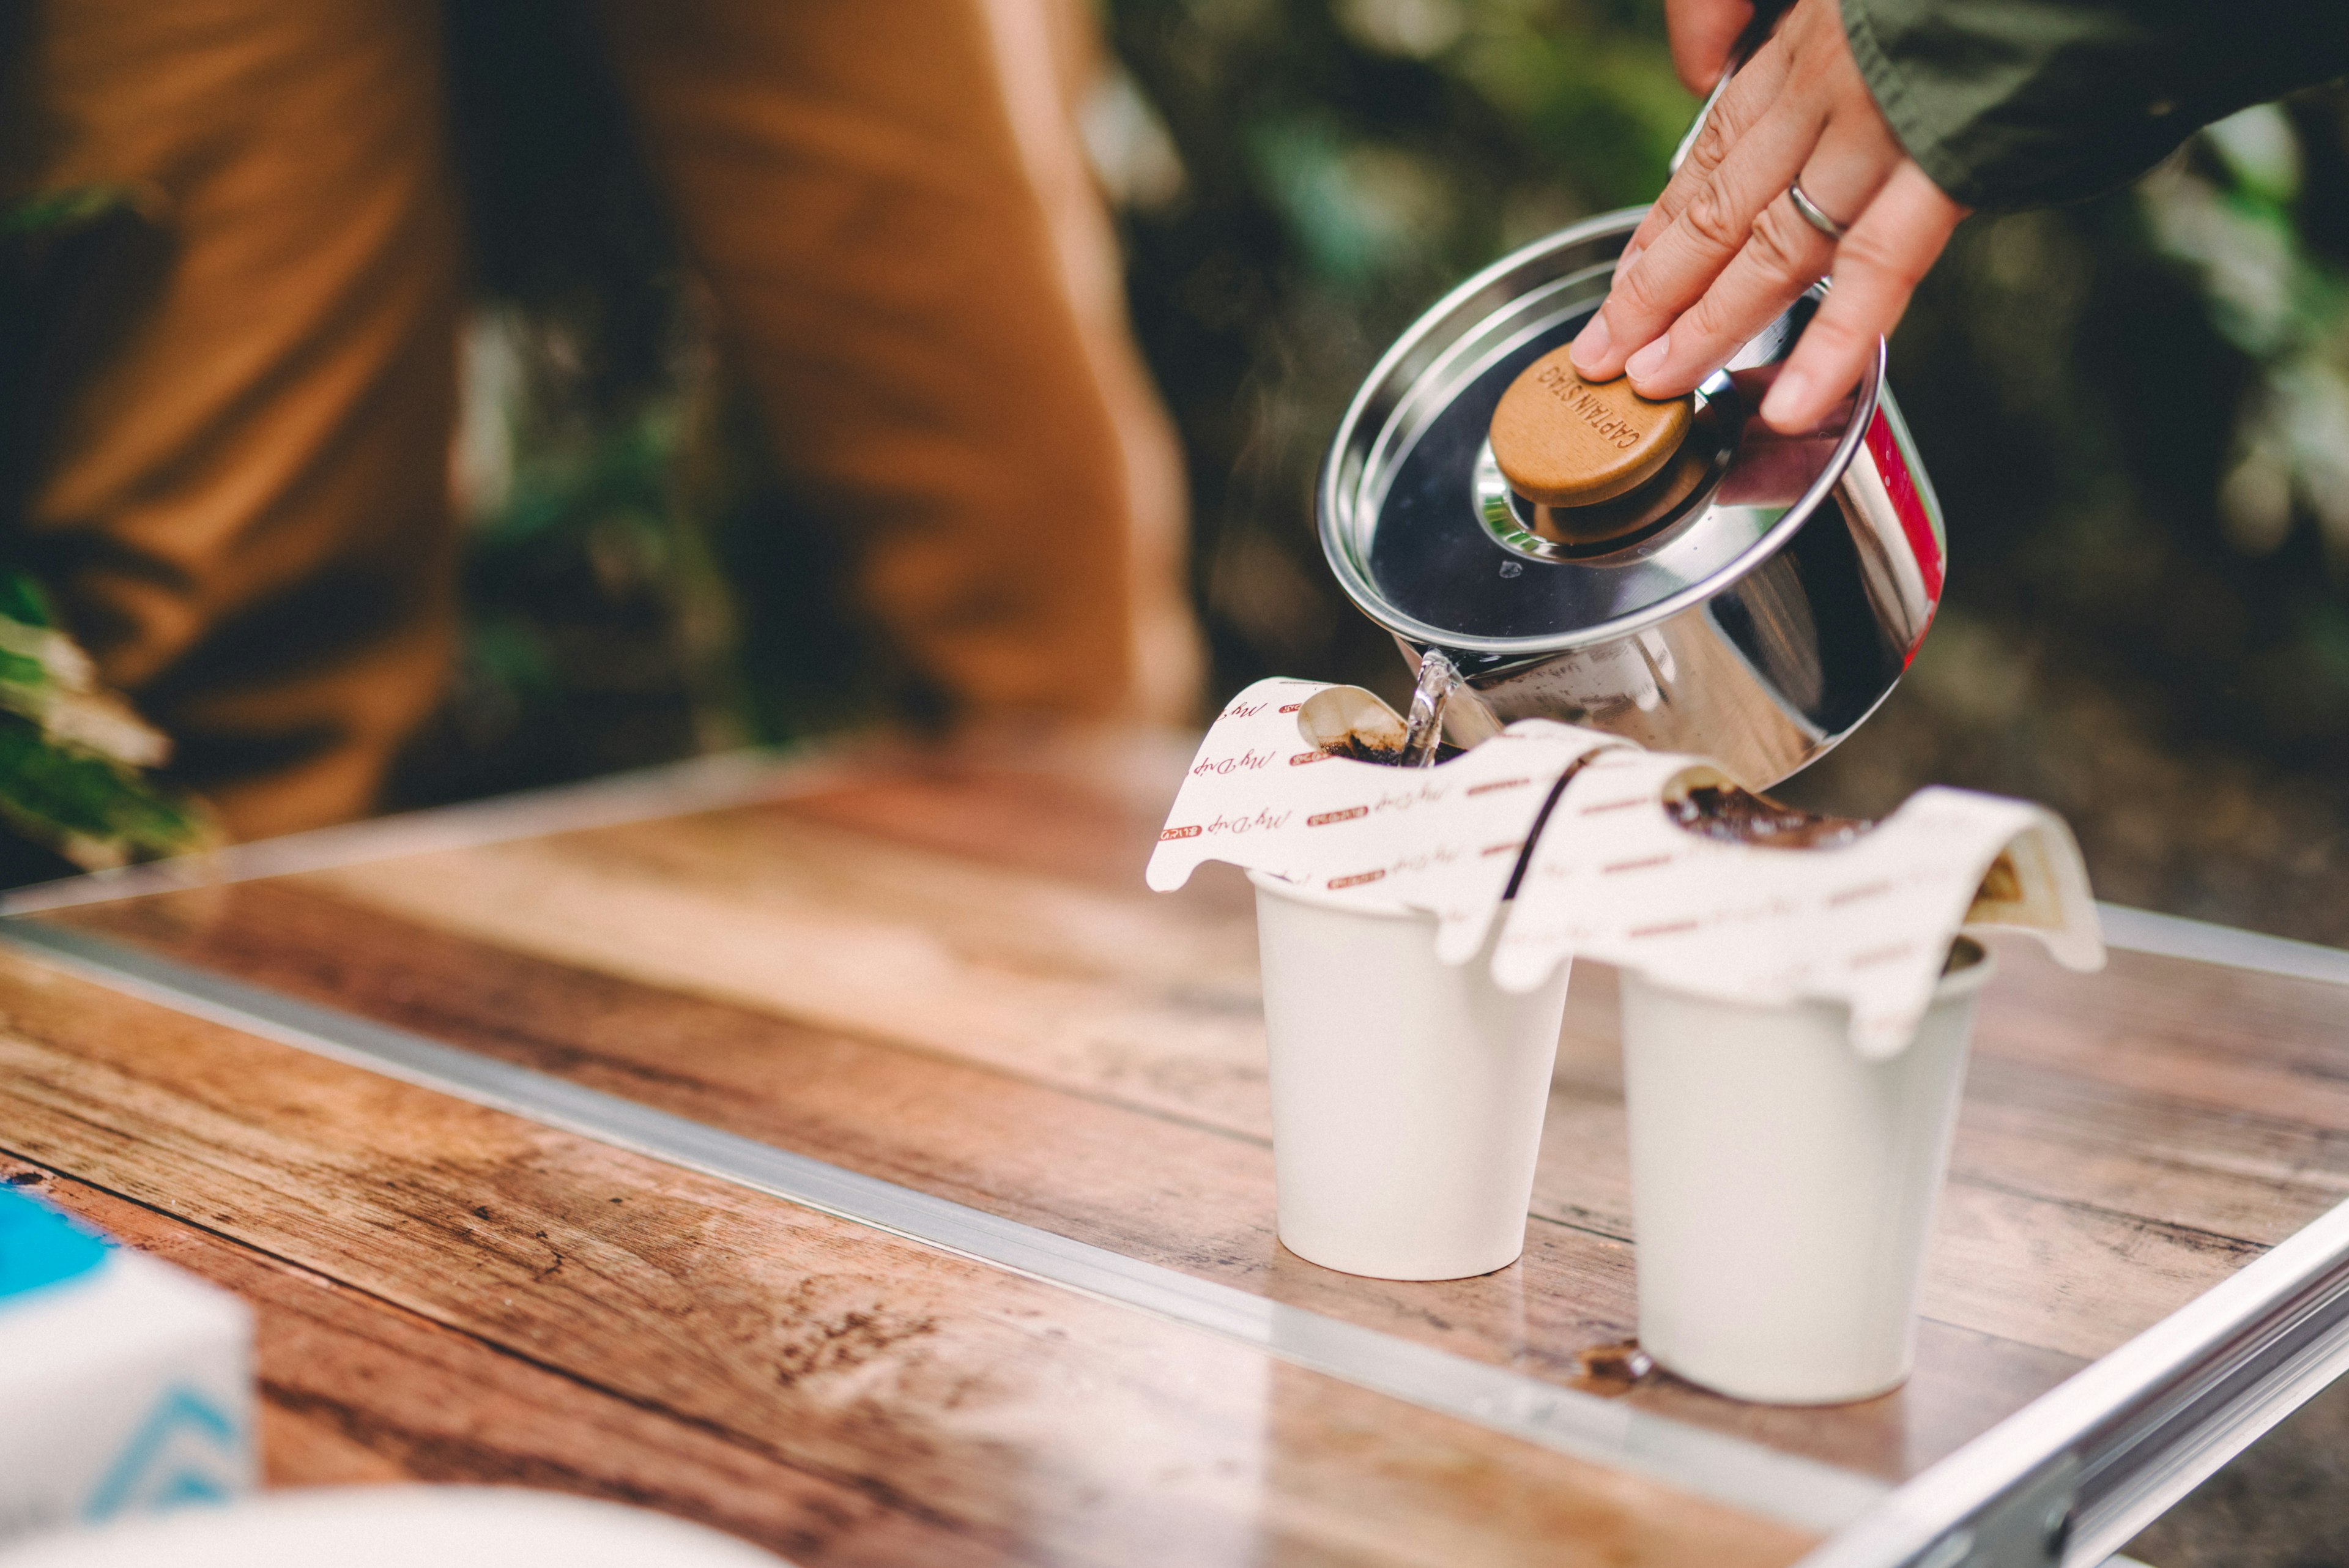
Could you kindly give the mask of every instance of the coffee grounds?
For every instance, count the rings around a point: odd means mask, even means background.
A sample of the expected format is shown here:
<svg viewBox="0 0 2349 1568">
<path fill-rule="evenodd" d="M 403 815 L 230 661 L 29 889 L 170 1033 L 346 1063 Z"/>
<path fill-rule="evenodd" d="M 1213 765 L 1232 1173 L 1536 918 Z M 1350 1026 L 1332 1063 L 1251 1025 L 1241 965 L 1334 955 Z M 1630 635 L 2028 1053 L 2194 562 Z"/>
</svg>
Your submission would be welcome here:
<svg viewBox="0 0 2349 1568">
<path fill-rule="evenodd" d="M 1332 755 L 1381 765 L 1400 766 L 1404 756 L 1402 746 L 1383 747 L 1373 744 L 1358 733 L 1350 733 L 1341 740 L 1323 749 Z"/>
<path fill-rule="evenodd" d="M 1641 1349 L 1636 1338 L 1624 1341 L 1588 1347 L 1578 1352 L 1575 1357 L 1577 1375 L 1593 1383 L 1626 1389 L 1654 1371 L 1653 1360 Z"/>
<path fill-rule="evenodd" d="M 1404 762 L 1404 752 L 1402 747 L 1382 747 L 1367 741 L 1358 732 L 1350 732 L 1340 742 L 1323 748 L 1329 754 L 1379 765 L 1402 766 Z M 1439 763 L 1463 753 L 1464 748 L 1446 742 L 1439 743 L 1436 759 Z"/>
<path fill-rule="evenodd" d="M 1807 813 L 1771 798 L 1726 784 L 1692 787 L 1667 800 L 1666 807 L 1675 823 L 1683 829 L 1715 840 L 1769 847 L 1805 848 L 1832 847 L 1854 842 L 1875 825 L 1868 820 Z"/>
</svg>

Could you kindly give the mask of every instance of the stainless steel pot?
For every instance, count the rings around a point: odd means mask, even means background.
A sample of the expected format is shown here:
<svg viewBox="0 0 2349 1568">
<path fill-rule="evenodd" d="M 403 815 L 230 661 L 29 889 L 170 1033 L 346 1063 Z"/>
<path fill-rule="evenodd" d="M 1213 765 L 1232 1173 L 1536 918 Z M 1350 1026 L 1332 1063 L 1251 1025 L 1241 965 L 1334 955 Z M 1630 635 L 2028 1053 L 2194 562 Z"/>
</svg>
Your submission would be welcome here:
<svg viewBox="0 0 2349 1568">
<path fill-rule="evenodd" d="M 1603 545 L 1578 545 L 1502 478 L 1485 434 L 1501 393 L 1531 360 L 1571 339 L 1606 296 L 1617 256 L 1646 210 L 1632 209 L 1588 220 L 1506 256 L 1439 301 L 1382 357 L 1346 412 L 1322 469 L 1316 507 L 1329 565 L 1357 606 L 1393 634 L 1421 677 L 1421 708 L 1449 695 L 1440 721 L 1452 741 L 1469 745 L 1518 717 L 1550 717 L 1617 732 L 1651 748 L 1708 753 L 1749 788 L 1764 788 L 1797 771 L 1849 734 L 1890 691 L 1921 644 L 1941 597 L 1946 551 L 1940 509 L 1877 361 L 1856 394 L 1816 432 L 1790 440 L 1759 423 L 1759 399 L 1817 306 L 1822 288 L 1798 302 L 1699 390 L 1695 424 L 1673 466 L 1617 506 L 1631 509 Z"/>
</svg>

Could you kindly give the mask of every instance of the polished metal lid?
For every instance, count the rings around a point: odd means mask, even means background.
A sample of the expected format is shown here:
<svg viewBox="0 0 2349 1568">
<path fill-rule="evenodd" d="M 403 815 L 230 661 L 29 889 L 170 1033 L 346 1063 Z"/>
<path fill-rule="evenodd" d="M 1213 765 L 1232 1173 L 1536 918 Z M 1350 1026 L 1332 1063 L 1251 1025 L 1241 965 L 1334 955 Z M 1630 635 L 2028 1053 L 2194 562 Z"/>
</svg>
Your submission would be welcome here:
<svg viewBox="0 0 2349 1568">
<path fill-rule="evenodd" d="M 1494 458 L 1486 431 L 1502 394 L 1532 361 L 1570 341 L 1605 297 L 1617 256 L 1646 210 L 1636 209 L 1591 219 L 1505 257 L 1433 306 L 1381 359 L 1346 413 L 1322 473 L 1318 510 L 1325 554 L 1346 593 L 1374 619 L 1414 644 L 1508 659 L 1588 646 L 1640 629 L 1714 593 L 1771 556 L 1830 492 L 1859 445 L 1878 400 L 1881 362 L 1817 431 L 1790 439 L 1766 430 L 1756 417 L 1761 396 L 1817 306 L 1820 289 L 1798 302 L 1698 390 L 1694 421 L 1677 457 L 1634 493 L 1562 517 L 1513 492 Z"/>
</svg>

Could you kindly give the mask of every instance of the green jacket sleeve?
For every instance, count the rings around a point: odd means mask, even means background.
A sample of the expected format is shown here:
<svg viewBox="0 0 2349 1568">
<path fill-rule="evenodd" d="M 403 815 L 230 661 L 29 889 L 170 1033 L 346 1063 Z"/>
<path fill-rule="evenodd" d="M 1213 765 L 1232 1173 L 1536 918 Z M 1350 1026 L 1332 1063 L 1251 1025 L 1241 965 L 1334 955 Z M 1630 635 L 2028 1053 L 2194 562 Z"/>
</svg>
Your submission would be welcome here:
<svg viewBox="0 0 2349 1568">
<path fill-rule="evenodd" d="M 2200 127 L 2244 107 L 2349 73 L 2349 0 L 1840 0 L 1847 36 L 1874 99 L 1909 155 L 1951 197 L 1974 208 L 2013 208 L 2078 199 L 2122 185 L 2147 170 Z"/>
</svg>

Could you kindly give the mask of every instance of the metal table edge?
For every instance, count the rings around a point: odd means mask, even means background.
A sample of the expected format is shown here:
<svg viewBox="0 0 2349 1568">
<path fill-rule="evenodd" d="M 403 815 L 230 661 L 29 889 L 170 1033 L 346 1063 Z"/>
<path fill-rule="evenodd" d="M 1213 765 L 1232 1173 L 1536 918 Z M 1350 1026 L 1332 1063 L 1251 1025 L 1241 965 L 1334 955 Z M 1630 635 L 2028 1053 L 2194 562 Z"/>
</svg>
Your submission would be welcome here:
<svg viewBox="0 0 2349 1568">
<path fill-rule="evenodd" d="M 847 748 L 818 745 L 732 751 L 577 782 L 341 824 L 157 861 L 91 872 L 0 892 L 0 919 L 194 888 L 335 869 L 388 859 L 709 811 L 812 792 L 840 779 L 849 754 Z"/>
<path fill-rule="evenodd" d="M 1955 1568 L 1973 1564 L 2097 1564 L 2349 1367 L 2349 1201 L 2344 1201 L 2209 1290 L 1907 1482 L 1801 1562 L 1797 1568 Z"/>
</svg>

